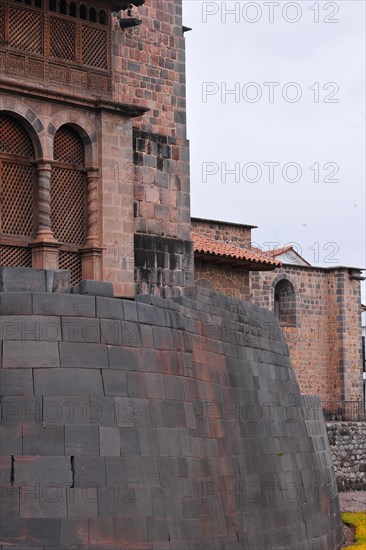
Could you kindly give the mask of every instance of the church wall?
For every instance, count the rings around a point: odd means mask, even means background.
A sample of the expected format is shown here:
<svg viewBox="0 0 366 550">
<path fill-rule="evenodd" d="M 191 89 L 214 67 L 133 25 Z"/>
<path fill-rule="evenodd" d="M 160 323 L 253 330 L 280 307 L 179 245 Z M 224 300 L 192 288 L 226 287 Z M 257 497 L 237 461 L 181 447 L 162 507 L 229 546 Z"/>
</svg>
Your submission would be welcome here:
<svg viewBox="0 0 366 550">
<path fill-rule="evenodd" d="M 250 296 L 249 287 L 249 273 L 247 270 L 238 268 L 232 268 L 229 266 L 222 266 L 195 260 L 195 283 L 205 287 L 206 282 L 212 285 L 212 289 L 223 294 L 243 300 L 249 301 Z"/>
<path fill-rule="evenodd" d="M 191 222 L 192 224 L 192 231 L 212 239 L 222 241 L 235 246 L 244 247 L 251 247 L 251 235 L 252 227 L 233 224 L 227 224 L 214 221 L 192 218 Z"/>
<path fill-rule="evenodd" d="M 182 2 L 174 0 L 162 0 L 158 2 L 149 2 L 132 12 L 142 20 L 142 25 L 131 29 L 113 31 L 114 96 L 116 100 L 146 108 L 149 112 L 133 121 L 133 163 L 129 167 L 127 175 L 134 184 L 135 248 L 135 270 L 136 292 L 160 294 L 167 296 L 178 293 L 181 287 L 192 285 L 193 279 L 193 249 L 190 239 L 190 207 L 189 148 L 186 133 L 185 41 L 183 34 Z M 148 259 L 141 246 L 142 240 L 148 247 Z"/>
<path fill-rule="evenodd" d="M 193 283 L 193 249 L 190 237 L 189 151 L 186 136 L 185 71 L 185 49 L 182 25 L 182 0 L 151 1 L 139 8 L 133 8 L 133 16 L 142 19 L 141 26 L 122 30 L 116 17 L 112 16 L 109 3 L 87 2 L 87 20 L 61 13 L 61 3 L 57 0 L 55 11 L 37 7 L 37 2 L 27 6 L 15 6 L 7 0 L 0 0 L 0 10 L 9 22 L 10 42 L 4 39 L 5 31 L 0 24 L 0 65 L 2 69 L 2 101 L 19 104 L 22 114 L 37 125 L 36 132 L 45 143 L 41 158 L 51 160 L 54 129 L 53 116 L 77 125 L 80 118 L 88 120 L 92 157 L 89 162 L 94 187 L 91 207 L 94 226 L 98 223 L 98 239 L 89 239 L 89 249 L 83 255 L 83 278 L 112 280 L 116 295 L 131 296 L 138 292 L 170 295 Z M 57 252 L 45 248 L 34 267 L 56 267 Z M 155 253 L 154 261 L 139 263 L 141 236 L 149 237 L 149 250 Z M 29 26 L 30 46 L 21 41 L 23 31 L 15 14 L 24 8 Z M 107 14 L 104 24 L 94 23 L 88 18 L 94 6 Z M 161 258 L 168 254 L 169 259 L 164 265 L 165 275 L 162 283 Z M 47 260 L 47 254 L 53 254 L 52 259 Z M 22 43 L 23 52 L 18 51 Z M 126 11 L 119 14 L 126 17 Z"/>
<path fill-rule="evenodd" d="M 251 296 L 253 303 L 273 311 L 274 305 L 274 286 L 283 276 L 292 282 L 296 292 L 297 312 L 296 326 L 281 326 L 290 350 L 290 355 L 301 389 L 305 394 L 312 393 L 320 395 L 322 401 L 357 400 L 362 399 L 361 386 L 361 342 L 359 281 L 351 280 L 346 269 L 327 271 L 316 268 L 293 267 L 288 265 L 271 272 L 252 272 L 250 276 Z"/>
</svg>

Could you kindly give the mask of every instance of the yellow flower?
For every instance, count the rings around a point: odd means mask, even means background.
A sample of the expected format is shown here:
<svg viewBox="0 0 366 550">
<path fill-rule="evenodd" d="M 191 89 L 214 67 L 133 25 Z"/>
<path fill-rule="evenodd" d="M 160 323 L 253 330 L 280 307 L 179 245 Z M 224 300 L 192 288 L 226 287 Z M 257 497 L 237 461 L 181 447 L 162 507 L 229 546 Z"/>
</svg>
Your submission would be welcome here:
<svg viewBox="0 0 366 550">
<path fill-rule="evenodd" d="M 345 524 L 350 525 L 356 527 L 356 535 L 355 537 L 357 542 L 354 545 L 346 547 L 345 550 L 366 550 L 366 512 L 361 512 L 357 513 L 342 513 L 342 519 Z"/>
</svg>

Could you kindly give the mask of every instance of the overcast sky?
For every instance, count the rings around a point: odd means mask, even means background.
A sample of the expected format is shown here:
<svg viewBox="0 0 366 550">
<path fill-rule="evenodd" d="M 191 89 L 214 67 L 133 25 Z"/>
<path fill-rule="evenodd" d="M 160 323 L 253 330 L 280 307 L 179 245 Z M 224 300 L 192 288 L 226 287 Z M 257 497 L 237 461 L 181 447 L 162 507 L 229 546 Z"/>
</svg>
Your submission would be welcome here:
<svg viewBox="0 0 366 550">
<path fill-rule="evenodd" d="M 366 267 L 365 167 L 365 2 L 361 0 L 343 0 L 335 2 L 318 2 L 302 0 L 297 2 L 251 2 L 183 0 L 185 25 L 194 29 L 186 34 L 187 54 L 188 136 L 191 142 L 191 191 L 193 216 L 257 225 L 259 229 L 253 230 L 253 241 L 263 249 L 294 243 L 300 253 L 312 264 L 323 266 L 344 265 Z"/>
</svg>

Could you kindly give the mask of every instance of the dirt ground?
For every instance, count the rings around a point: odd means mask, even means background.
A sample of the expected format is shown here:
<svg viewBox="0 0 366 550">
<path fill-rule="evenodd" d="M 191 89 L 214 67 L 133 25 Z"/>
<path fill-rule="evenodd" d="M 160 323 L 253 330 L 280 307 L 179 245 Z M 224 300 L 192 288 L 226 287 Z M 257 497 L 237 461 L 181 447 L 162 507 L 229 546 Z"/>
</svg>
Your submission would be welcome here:
<svg viewBox="0 0 366 550">
<path fill-rule="evenodd" d="M 340 504 L 341 512 L 366 512 L 366 491 L 357 491 L 355 492 L 351 492 L 339 493 Z M 353 544 L 355 539 L 354 540 L 355 529 L 344 525 L 345 542 L 342 548 Z"/>
</svg>

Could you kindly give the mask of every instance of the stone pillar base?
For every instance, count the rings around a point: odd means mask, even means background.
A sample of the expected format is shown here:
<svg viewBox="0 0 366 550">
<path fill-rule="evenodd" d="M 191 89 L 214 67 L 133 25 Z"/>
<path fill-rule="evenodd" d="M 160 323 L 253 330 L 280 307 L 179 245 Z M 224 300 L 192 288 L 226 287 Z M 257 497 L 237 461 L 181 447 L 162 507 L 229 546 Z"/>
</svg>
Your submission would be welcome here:
<svg viewBox="0 0 366 550">
<path fill-rule="evenodd" d="M 60 246 L 57 242 L 50 243 L 44 242 L 35 242 L 30 245 L 32 249 L 32 268 L 51 269 L 58 269 L 58 250 Z"/>
<path fill-rule="evenodd" d="M 101 280 L 102 276 L 102 253 L 103 249 L 99 247 L 89 247 L 81 250 L 80 252 L 82 256 L 82 279 L 87 280 Z"/>
</svg>

